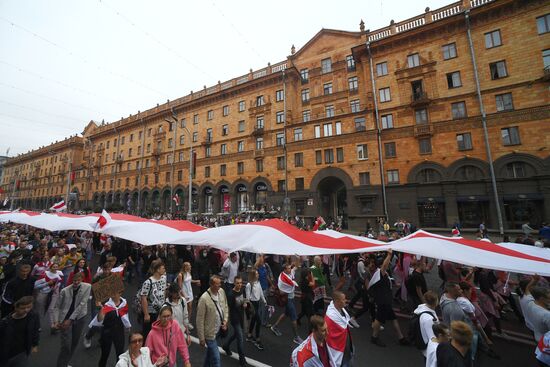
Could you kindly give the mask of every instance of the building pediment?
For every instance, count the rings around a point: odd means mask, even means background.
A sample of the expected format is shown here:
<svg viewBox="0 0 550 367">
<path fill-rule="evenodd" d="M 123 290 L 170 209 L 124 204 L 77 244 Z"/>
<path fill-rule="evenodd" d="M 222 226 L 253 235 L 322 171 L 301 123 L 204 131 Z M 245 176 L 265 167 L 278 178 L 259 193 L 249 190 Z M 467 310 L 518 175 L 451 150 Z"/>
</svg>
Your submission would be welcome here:
<svg viewBox="0 0 550 367">
<path fill-rule="evenodd" d="M 328 54 L 337 49 L 344 47 L 348 49 L 360 42 L 361 38 L 361 32 L 352 32 L 339 30 L 325 29 L 321 29 L 315 36 L 308 41 L 305 45 L 292 55 L 289 57 L 295 61 L 306 60 L 312 58 L 316 59 L 323 54 Z"/>
</svg>

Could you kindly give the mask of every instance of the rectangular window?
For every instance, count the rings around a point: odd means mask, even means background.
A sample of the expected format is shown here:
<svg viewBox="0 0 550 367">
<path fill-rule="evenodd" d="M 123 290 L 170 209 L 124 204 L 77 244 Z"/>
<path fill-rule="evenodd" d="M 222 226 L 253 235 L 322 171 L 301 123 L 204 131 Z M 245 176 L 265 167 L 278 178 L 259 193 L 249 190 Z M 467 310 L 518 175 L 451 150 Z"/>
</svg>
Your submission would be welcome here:
<svg viewBox="0 0 550 367">
<path fill-rule="evenodd" d="M 134 134 L 130 134 L 130 138 L 129 141 L 132 142 L 133 142 Z M 170 124 L 170 127 L 172 127 L 172 124 Z M 172 131 L 172 129 L 169 130 Z"/>
<path fill-rule="evenodd" d="M 228 124 L 224 124 L 223 126 L 222 124 L 222 136 L 224 136 L 228 135 L 229 131 L 229 129 Z"/>
<path fill-rule="evenodd" d="M 446 60 L 458 57 L 457 56 L 456 45 L 455 43 L 451 43 L 443 46 L 442 45 L 443 59 Z"/>
<path fill-rule="evenodd" d="M 330 81 L 329 83 L 325 83 L 323 86 L 323 95 L 328 95 L 332 94 L 333 90 L 332 88 L 332 84 Z"/>
<path fill-rule="evenodd" d="M 388 74 L 388 69 L 387 62 L 384 62 L 376 64 L 377 75 L 378 77 L 383 76 Z"/>
<path fill-rule="evenodd" d="M 321 60 L 321 73 L 323 74 L 328 73 L 332 71 L 332 66 L 330 57 L 325 59 Z"/>
<path fill-rule="evenodd" d="M 517 145 L 521 144 L 520 138 L 519 131 L 518 127 L 508 127 L 510 128 L 505 128 L 501 129 L 502 143 L 507 146 L 513 145 Z"/>
<path fill-rule="evenodd" d="M 245 101 L 239 101 L 238 104 L 238 111 L 240 112 L 244 112 L 246 108 L 246 104 Z"/>
<path fill-rule="evenodd" d="M 147 132 L 147 136 L 150 137 L 152 133 L 152 128 L 149 128 Z"/>
<path fill-rule="evenodd" d="M 499 79 L 507 76 L 507 72 L 506 65 L 505 61 L 499 61 L 497 62 L 491 63 L 489 64 L 490 68 L 491 78 L 493 80 Z"/>
<path fill-rule="evenodd" d="M 353 55 L 348 55 L 346 56 L 346 60 L 347 70 L 350 71 L 354 71 L 356 70 L 356 66 L 355 61 L 353 57 Z"/>
<path fill-rule="evenodd" d="M 360 172 L 359 175 L 359 181 L 360 185 L 370 185 L 370 173 L 368 172 Z"/>
<path fill-rule="evenodd" d="M 461 81 L 460 72 L 459 71 L 455 72 L 449 73 L 446 75 L 447 79 L 448 88 L 455 88 L 460 87 L 462 86 Z"/>
<path fill-rule="evenodd" d="M 341 135 L 342 133 L 342 123 L 339 121 L 338 120 L 335 124 L 335 134 L 337 135 Z"/>
<path fill-rule="evenodd" d="M 263 172 L 263 159 L 257 159 L 256 162 L 256 172 Z"/>
<path fill-rule="evenodd" d="M 432 151 L 431 142 L 431 138 L 421 138 L 423 139 L 419 139 L 419 150 L 420 154 L 430 154 Z"/>
<path fill-rule="evenodd" d="M 278 190 L 279 192 L 283 192 L 286 191 L 286 184 L 285 180 L 278 180 L 277 184 Z"/>
<path fill-rule="evenodd" d="M 227 153 L 227 146 L 226 144 L 222 144 L 220 147 L 220 154 L 222 155 L 226 155 Z"/>
<path fill-rule="evenodd" d="M 277 170 L 284 170 L 285 168 L 285 161 L 284 156 L 279 156 L 281 157 L 277 157 Z"/>
<path fill-rule="evenodd" d="M 300 70 L 301 80 L 302 83 L 307 83 L 309 80 L 309 72 L 307 68 L 306 69 L 302 69 Z"/>
<path fill-rule="evenodd" d="M 223 116 L 227 116 L 229 115 L 229 111 L 230 111 L 229 105 L 224 105 L 223 108 Z"/>
<path fill-rule="evenodd" d="M 424 124 L 428 123 L 428 118 L 427 109 L 417 109 L 419 110 L 415 110 L 415 118 L 416 124 Z"/>
<path fill-rule="evenodd" d="M 350 91 L 357 91 L 358 89 L 358 78 L 356 77 L 352 77 L 348 79 L 348 87 Z"/>
<path fill-rule="evenodd" d="M 172 148 L 173 144 L 173 140 L 174 139 L 170 138 L 168 140 L 168 148 Z M 129 156 L 131 156 L 131 150 L 132 150 L 130 147 L 129 152 Z"/>
<path fill-rule="evenodd" d="M 184 152 L 179 152 L 178 157 L 179 162 L 183 162 L 184 160 Z"/>
<path fill-rule="evenodd" d="M 123 135 L 121 138 L 121 145 L 124 145 L 125 141 L 125 137 Z"/>
<path fill-rule="evenodd" d="M 336 150 L 337 162 L 340 163 L 344 162 L 344 153 L 343 148 L 339 147 L 340 148 L 336 148 Z"/>
<path fill-rule="evenodd" d="M 497 95 L 495 96 L 496 102 L 496 109 L 498 112 L 505 111 L 509 111 L 514 109 L 512 97 L 512 93 L 506 93 L 504 94 Z"/>
<path fill-rule="evenodd" d="M 396 156 L 396 146 L 395 142 L 391 142 L 387 143 L 384 143 L 384 146 L 385 158 L 395 158 Z"/>
<path fill-rule="evenodd" d="M 171 175 L 169 174 L 172 172 L 166 172 L 165 175 L 165 182 L 167 182 L 167 184 L 170 180 Z"/>
<path fill-rule="evenodd" d="M 199 116 L 198 114 L 194 114 L 193 117 L 193 122 L 194 124 L 198 124 L 199 122 Z"/>
<path fill-rule="evenodd" d="M 256 128 L 261 129 L 265 128 L 264 127 L 264 117 L 262 116 L 257 116 L 256 123 Z"/>
<path fill-rule="evenodd" d="M 485 33 L 485 45 L 487 49 L 499 46 L 502 44 L 501 39 L 500 30 L 496 30 L 491 32 Z"/>
<path fill-rule="evenodd" d="M 356 99 L 358 100 L 352 100 L 350 103 L 350 108 L 352 113 L 355 113 L 360 112 L 360 100 Z"/>
<path fill-rule="evenodd" d="M 180 135 L 179 142 L 180 145 L 184 145 L 185 140 L 185 136 L 184 135 Z"/>
<path fill-rule="evenodd" d="M 263 138 L 259 137 L 256 140 L 256 150 L 258 150 L 263 149 L 264 145 L 264 142 Z"/>
<path fill-rule="evenodd" d="M 212 142 L 213 131 L 212 128 L 208 128 L 206 132 L 206 142 Z"/>
<path fill-rule="evenodd" d="M 333 149 L 325 149 L 324 152 L 325 160 L 325 164 L 330 164 L 334 163 L 334 153 Z"/>
<path fill-rule="evenodd" d="M 470 150 L 472 149 L 472 143 L 471 134 L 469 133 L 464 133 L 460 134 L 457 134 L 456 136 L 458 149 L 459 151 Z"/>
<path fill-rule="evenodd" d="M 310 96 L 309 89 L 304 89 L 302 90 L 301 91 L 301 99 L 303 103 L 309 102 Z"/>
<path fill-rule="evenodd" d="M 205 166 L 205 169 L 204 174 L 205 178 L 209 178 L 210 176 L 210 166 Z"/>
<path fill-rule="evenodd" d="M 314 137 L 316 138 L 320 138 L 321 136 L 321 129 L 320 125 L 315 125 L 314 128 Z"/>
<path fill-rule="evenodd" d="M 549 32 L 550 32 L 550 13 L 540 17 L 536 17 L 538 34 L 543 34 Z"/>
<path fill-rule="evenodd" d="M 329 106 L 325 106 L 325 115 L 327 118 L 334 117 L 335 111 L 334 106 L 332 105 L 327 105 Z"/>
<path fill-rule="evenodd" d="M 294 166 L 297 167 L 303 167 L 303 153 L 301 152 L 294 154 Z"/>
<path fill-rule="evenodd" d="M 276 145 L 279 146 L 283 146 L 285 143 L 285 136 L 284 132 L 281 132 L 276 134 Z"/>
<path fill-rule="evenodd" d="M 322 164 L 322 151 L 320 150 L 316 150 L 315 152 L 315 156 L 316 164 L 318 165 Z"/>
<path fill-rule="evenodd" d="M 184 118 L 183 117 L 180 123 L 180 127 L 182 128 L 185 128 L 186 126 L 186 119 Z"/>
<path fill-rule="evenodd" d="M 305 110 L 302 112 L 303 122 L 309 122 L 311 118 L 311 114 L 310 110 Z"/>
<path fill-rule="evenodd" d="M 284 111 L 280 111 L 276 112 L 276 122 L 277 124 L 284 123 L 285 118 L 284 113 Z"/>
<path fill-rule="evenodd" d="M 226 171 L 227 169 L 226 164 L 221 164 L 220 167 L 220 176 L 226 176 Z"/>
<path fill-rule="evenodd" d="M 197 142 L 198 140 L 198 132 L 193 132 L 192 136 L 192 140 L 193 142 Z"/>
<path fill-rule="evenodd" d="M 419 66 L 420 64 L 419 54 L 417 53 L 413 53 L 415 54 L 408 55 L 407 58 L 407 63 L 409 68 L 411 68 Z"/>
<path fill-rule="evenodd" d="M 211 156 L 211 146 L 205 146 L 205 157 L 207 158 Z"/>
<path fill-rule="evenodd" d="M 241 175 L 244 174 L 244 162 L 238 162 L 237 165 L 237 174 Z"/>
<path fill-rule="evenodd" d="M 332 136 L 332 124 L 330 123 L 326 123 L 328 124 L 323 124 L 323 129 L 324 137 L 327 137 Z"/>
<path fill-rule="evenodd" d="M 279 102 L 284 101 L 284 91 L 282 90 L 277 90 L 276 93 L 276 102 Z"/>
<path fill-rule="evenodd" d="M 214 116 L 214 111 L 212 110 L 208 110 L 207 113 L 207 120 L 212 120 Z"/>
<path fill-rule="evenodd" d="M 467 118 L 466 107 L 464 100 L 460 102 L 452 103 L 451 106 L 452 118 L 454 119 L 458 119 Z"/>
<path fill-rule="evenodd" d="M 256 97 L 256 107 L 258 107 L 263 106 L 265 102 L 264 101 L 264 96 L 262 95 Z"/>
<path fill-rule="evenodd" d="M 183 172 L 182 170 L 178 170 L 177 173 L 177 179 L 178 181 L 182 181 L 183 177 Z"/>
<path fill-rule="evenodd" d="M 361 144 L 356 146 L 358 160 L 364 160 L 368 159 L 368 153 L 367 144 Z"/>
<path fill-rule="evenodd" d="M 239 152 L 243 152 L 244 150 L 244 141 L 238 141 L 237 145 L 238 143 L 237 151 Z"/>
<path fill-rule="evenodd" d="M 303 133 L 302 128 L 297 128 L 295 129 L 294 130 L 294 141 L 299 141 L 303 140 Z"/>
<path fill-rule="evenodd" d="M 365 118 L 361 117 L 358 117 L 354 119 L 355 126 L 355 130 L 358 131 L 365 131 L 366 129 L 366 122 Z"/>
<path fill-rule="evenodd" d="M 547 73 L 550 68 L 550 49 L 547 49 L 542 51 L 543 62 L 544 68 Z"/>
<path fill-rule="evenodd" d="M 387 173 L 387 180 L 389 184 L 398 184 L 399 182 L 399 171 L 397 170 L 388 170 Z"/>
<path fill-rule="evenodd" d="M 245 122 L 246 121 L 242 120 L 238 122 L 238 132 L 240 133 L 245 131 Z"/>
<path fill-rule="evenodd" d="M 142 141 L 140 140 L 142 140 L 143 133 L 141 130 L 138 135 L 138 140 Z"/>
<path fill-rule="evenodd" d="M 295 178 L 295 190 L 304 190 L 304 178 Z"/>
<path fill-rule="evenodd" d="M 379 89 L 379 97 L 381 102 L 387 102 L 391 100 L 391 96 L 390 89 L 388 86 L 387 88 L 383 88 Z"/>
<path fill-rule="evenodd" d="M 387 129 L 392 128 L 394 127 L 393 122 L 393 115 L 391 114 L 387 114 L 389 115 L 382 115 L 381 118 L 382 129 Z"/>
</svg>

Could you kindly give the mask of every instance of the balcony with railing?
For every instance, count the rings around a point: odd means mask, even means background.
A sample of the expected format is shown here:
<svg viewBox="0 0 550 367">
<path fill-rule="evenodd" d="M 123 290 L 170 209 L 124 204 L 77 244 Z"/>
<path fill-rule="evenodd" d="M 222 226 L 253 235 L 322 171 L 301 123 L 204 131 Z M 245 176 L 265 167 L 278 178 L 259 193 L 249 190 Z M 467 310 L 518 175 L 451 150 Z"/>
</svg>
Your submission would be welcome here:
<svg viewBox="0 0 550 367">
<path fill-rule="evenodd" d="M 543 81 L 550 81 L 550 65 L 548 66 L 546 66 L 543 70 Z"/>
<path fill-rule="evenodd" d="M 415 137 L 418 137 L 429 136 L 433 135 L 433 126 L 430 124 L 418 124 L 414 126 L 414 133 Z"/>
<path fill-rule="evenodd" d="M 160 156 L 162 154 L 163 150 L 162 148 L 158 147 L 157 147 L 152 150 L 152 155 L 155 156 Z"/>
<path fill-rule="evenodd" d="M 254 158 L 260 158 L 265 156 L 265 150 L 263 149 L 257 149 L 255 150 L 254 151 L 254 155 L 253 153 Z"/>
<path fill-rule="evenodd" d="M 252 132 L 251 136 L 259 136 L 263 135 L 265 131 L 264 127 L 258 127 L 256 126 Z"/>
<path fill-rule="evenodd" d="M 212 136 L 208 136 L 208 134 L 204 140 L 203 140 L 201 144 L 205 146 L 208 146 L 212 144 Z"/>
<path fill-rule="evenodd" d="M 411 105 L 412 107 L 416 107 L 429 104 L 431 100 L 426 92 L 422 91 L 418 91 L 420 92 L 414 92 L 412 95 L 411 101 Z"/>
</svg>

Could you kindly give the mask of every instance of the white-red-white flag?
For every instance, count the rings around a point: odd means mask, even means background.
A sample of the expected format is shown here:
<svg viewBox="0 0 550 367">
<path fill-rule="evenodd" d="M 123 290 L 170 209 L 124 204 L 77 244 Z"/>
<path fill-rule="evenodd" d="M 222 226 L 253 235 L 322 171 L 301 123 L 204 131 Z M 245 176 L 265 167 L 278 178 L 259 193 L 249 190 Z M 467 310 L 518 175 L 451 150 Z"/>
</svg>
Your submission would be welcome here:
<svg viewBox="0 0 550 367">
<path fill-rule="evenodd" d="M 60 212 L 67 209 L 67 207 L 64 200 L 59 201 L 61 202 L 55 203 L 51 208 L 50 206 L 50 210 L 58 212 Z"/>
<path fill-rule="evenodd" d="M 175 194 L 172 199 L 175 203 L 176 206 L 179 206 L 180 204 L 180 200 L 178 195 L 176 194 Z"/>
<path fill-rule="evenodd" d="M 103 209 L 101 214 L 98 219 L 95 225 L 96 229 L 100 229 L 99 230 L 103 229 L 112 221 L 111 216 L 107 213 L 105 209 Z"/>
</svg>

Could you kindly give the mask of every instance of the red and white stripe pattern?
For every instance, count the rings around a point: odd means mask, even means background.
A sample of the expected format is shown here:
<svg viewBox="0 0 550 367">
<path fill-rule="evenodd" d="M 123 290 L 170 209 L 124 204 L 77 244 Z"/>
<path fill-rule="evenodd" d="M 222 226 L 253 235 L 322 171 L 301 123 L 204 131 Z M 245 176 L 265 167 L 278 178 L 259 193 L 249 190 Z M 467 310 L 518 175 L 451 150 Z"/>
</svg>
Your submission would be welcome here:
<svg viewBox="0 0 550 367">
<path fill-rule="evenodd" d="M 57 212 L 60 212 L 67 209 L 67 207 L 64 200 L 63 200 L 59 202 L 54 204 L 51 208 L 50 206 L 50 210 Z"/>
<path fill-rule="evenodd" d="M 341 365 L 348 337 L 351 338 L 348 327 L 350 319 L 351 319 L 347 311 L 343 308 L 344 316 L 336 309 L 332 300 L 327 309 L 325 316 L 325 320 L 328 332 L 326 342 L 331 359 L 335 361 L 336 367 Z"/>
<path fill-rule="evenodd" d="M 106 314 L 113 311 L 116 312 L 118 317 L 120 317 L 123 324 L 125 328 L 130 328 L 131 324 L 128 316 L 129 308 L 127 302 L 124 298 L 121 298 L 121 302 L 117 307 L 111 297 L 103 306 L 100 312 Z M 98 320 L 96 315 L 90 323 L 89 327 L 96 326 L 103 326 L 103 322 Z"/>
<path fill-rule="evenodd" d="M 257 253 L 265 253 L 283 255 L 311 255 L 371 252 L 385 251 L 390 248 L 394 250 L 411 254 L 456 262 L 465 265 L 519 273 L 550 276 L 550 250 L 517 244 L 494 244 L 490 242 L 471 240 L 459 237 L 449 237 L 433 234 L 420 230 L 406 237 L 389 243 L 329 230 L 310 232 L 301 230 L 281 220 L 275 219 L 206 229 L 187 221 L 167 220 L 153 220 L 122 214 L 111 214 L 111 221 L 102 228 L 95 231 L 147 245 L 169 243 L 176 244 L 212 246 L 230 252 L 242 250 Z M 97 222 L 101 214 L 78 215 L 59 213 L 49 214 L 25 211 L 16 212 L 0 212 L 0 221 L 10 221 L 53 231 L 72 230 L 91 230 Z"/>
<path fill-rule="evenodd" d="M 283 292 L 289 294 L 293 293 L 295 288 L 299 285 L 293 280 L 294 278 L 294 274 L 288 275 L 284 271 L 280 273 L 278 280 L 278 289 Z"/>
</svg>

